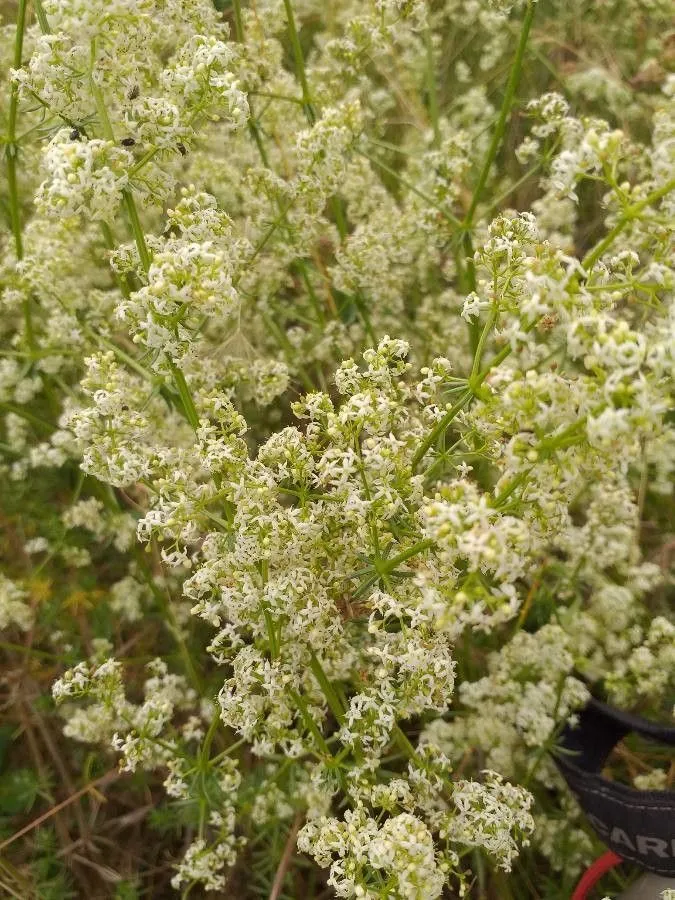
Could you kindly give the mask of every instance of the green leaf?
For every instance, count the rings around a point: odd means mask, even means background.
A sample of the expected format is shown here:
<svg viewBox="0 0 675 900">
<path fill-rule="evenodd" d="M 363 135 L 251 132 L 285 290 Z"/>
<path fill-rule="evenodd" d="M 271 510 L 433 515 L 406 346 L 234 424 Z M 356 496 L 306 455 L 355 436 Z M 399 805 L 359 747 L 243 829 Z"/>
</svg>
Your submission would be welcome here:
<svg viewBox="0 0 675 900">
<path fill-rule="evenodd" d="M 0 782 L 0 812 L 10 816 L 30 811 L 34 804 L 40 790 L 40 777 L 33 769 L 22 768 L 10 772 L 4 776 Z"/>
</svg>

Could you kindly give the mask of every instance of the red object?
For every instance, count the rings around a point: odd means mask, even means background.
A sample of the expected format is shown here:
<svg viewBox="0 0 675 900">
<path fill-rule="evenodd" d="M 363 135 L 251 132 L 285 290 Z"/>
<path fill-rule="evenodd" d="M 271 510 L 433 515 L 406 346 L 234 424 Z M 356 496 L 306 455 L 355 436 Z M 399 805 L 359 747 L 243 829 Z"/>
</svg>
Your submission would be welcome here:
<svg viewBox="0 0 675 900">
<path fill-rule="evenodd" d="M 610 870 L 623 862 L 622 858 L 612 851 L 607 851 L 592 864 L 586 871 L 577 885 L 573 894 L 571 900 L 586 900 L 590 891 L 601 878 Z"/>
</svg>

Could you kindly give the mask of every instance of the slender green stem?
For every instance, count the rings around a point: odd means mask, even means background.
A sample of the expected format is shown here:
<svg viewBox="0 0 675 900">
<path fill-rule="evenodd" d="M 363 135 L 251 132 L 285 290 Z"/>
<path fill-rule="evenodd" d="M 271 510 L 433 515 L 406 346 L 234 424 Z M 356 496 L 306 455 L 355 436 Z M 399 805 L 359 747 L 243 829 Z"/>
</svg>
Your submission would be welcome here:
<svg viewBox="0 0 675 900">
<path fill-rule="evenodd" d="M 506 344 L 488 363 L 477 375 L 471 376 L 468 388 L 460 397 L 456 403 L 434 427 L 415 453 L 412 463 L 412 469 L 414 473 L 425 454 L 446 429 L 456 416 L 473 397 L 477 396 L 482 385 L 492 370 L 497 367 L 512 353 L 514 348 L 511 344 Z M 528 334 L 536 325 L 539 320 L 538 318 L 523 326 L 523 331 Z"/>
<path fill-rule="evenodd" d="M 217 730 L 221 722 L 218 712 L 217 710 L 206 734 L 200 750 L 200 762 L 204 767 L 208 767 L 210 760 L 211 747 Z"/>
<path fill-rule="evenodd" d="M 52 660 L 56 662 L 63 662 L 67 657 L 18 644 L 2 641 L 0 641 L 0 650 L 13 652 L 17 652 L 23 654 L 33 656 L 37 659 Z"/>
<path fill-rule="evenodd" d="M 33 4 L 40 29 L 43 35 L 51 33 L 49 23 L 42 4 L 42 0 L 33 0 Z"/>
<path fill-rule="evenodd" d="M 199 427 L 199 417 L 183 372 L 172 360 L 169 363 L 173 378 L 180 396 L 187 420 L 195 432 Z"/>
<path fill-rule="evenodd" d="M 93 71 L 95 67 L 96 55 L 96 45 L 95 40 L 92 40 L 90 50 L 90 69 L 88 77 L 89 85 L 96 108 L 101 128 L 107 140 L 114 141 L 115 137 L 105 104 L 102 92 L 99 86 L 96 82 L 93 76 Z"/>
<path fill-rule="evenodd" d="M 87 335 L 112 351 L 118 358 L 122 362 L 142 377 L 152 383 L 159 383 L 159 379 L 154 376 L 153 373 L 144 367 L 133 357 L 112 341 L 87 326 L 83 326 L 83 329 Z"/>
<path fill-rule="evenodd" d="M 421 761 L 414 747 L 408 738 L 398 724 L 395 724 L 392 731 L 392 736 L 399 747 L 407 758 L 412 762 L 419 767 L 421 767 Z"/>
<path fill-rule="evenodd" d="M 498 312 L 496 304 L 493 304 L 488 317 L 483 327 L 474 352 L 474 356 L 471 374 L 470 373 L 469 383 L 475 393 L 479 388 L 480 366 L 485 346 L 487 339 L 493 328 L 497 319 Z"/>
<path fill-rule="evenodd" d="M 431 198 L 402 176 L 395 170 L 363 149 L 359 149 L 358 152 L 380 169 L 393 177 L 409 190 L 415 194 L 441 213 L 444 218 L 452 224 L 459 226 L 462 224 L 459 219 Z"/>
<path fill-rule="evenodd" d="M 304 368 L 298 364 L 298 354 L 286 335 L 273 319 L 268 314 L 263 314 L 262 318 L 267 328 L 274 337 L 281 348 L 290 366 L 296 368 L 305 389 L 309 392 L 315 391 L 314 385 Z"/>
<path fill-rule="evenodd" d="M 530 767 L 526 773 L 523 782 L 523 787 L 527 788 L 546 754 L 554 748 L 564 724 L 564 722 L 558 722 L 558 716 L 566 681 L 565 674 L 559 680 L 556 693 L 556 699 L 554 709 L 551 717 L 555 724 L 549 737 L 542 742 L 538 750 Z"/>
<path fill-rule="evenodd" d="M 415 544 L 388 560 L 383 568 L 388 573 L 393 572 L 398 565 L 434 546 L 435 542 L 430 539 L 425 539 Z"/>
<path fill-rule="evenodd" d="M 125 188 L 122 193 L 123 195 L 123 201 L 126 211 L 143 270 L 147 274 L 149 271 L 151 263 L 151 257 L 146 243 L 144 234 L 133 195 L 129 188 Z"/>
<path fill-rule="evenodd" d="M 283 331 L 270 316 L 266 316 L 265 321 L 292 366 L 297 366 L 297 354 Z M 261 130 L 255 118 L 252 101 L 249 96 L 250 117 L 248 124 L 249 132 L 253 138 L 262 162 L 265 167 L 270 168 L 268 155 L 262 139 Z M 299 259 L 297 263 L 320 322 L 323 323 L 323 314 L 317 301 L 307 273 L 307 269 L 303 260 Z M 238 41 L 242 42 L 244 38 L 244 30 L 241 4 L 241 0 L 233 0 L 233 5 L 235 24 L 235 34 Z M 273 225 L 274 229 L 282 223 L 288 224 L 287 215 L 290 205 L 284 206 L 282 200 L 278 198 L 279 217 Z M 303 367 L 298 367 L 298 374 L 305 389 L 310 392 L 314 390 L 314 385 Z M 261 245 L 255 249 L 252 259 L 260 252 L 271 236 L 273 230 L 269 230 L 264 237 Z"/>
<path fill-rule="evenodd" d="M 220 761 L 246 743 L 246 739 L 241 738 L 228 746 L 224 751 L 220 752 L 217 756 L 213 757 L 212 762 L 215 764 L 219 763 Z"/>
<path fill-rule="evenodd" d="M 136 558 L 146 583 L 162 610 L 164 624 L 175 641 L 182 664 L 188 677 L 200 696 L 204 696 L 204 688 L 201 678 L 194 665 L 191 654 L 185 641 L 171 604 L 171 598 L 162 591 L 155 581 L 154 574 L 147 562 L 143 553 L 137 552 Z"/>
<path fill-rule="evenodd" d="M 278 659 L 280 655 L 280 635 L 276 632 L 274 620 L 268 605 L 264 597 L 261 597 L 260 603 L 265 623 L 267 634 L 270 654 L 270 658 L 274 660 Z M 267 584 L 269 567 L 267 560 L 261 560 L 260 565 L 261 574 L 263 581 L 263 585 Z"/>
<path fill-rule="evenodd" d="M 435 71 L 435 64 L 433 50 L 433 36 L 431 28 L 428 22 L 425 31 L 426 69 L 426 74 L 429 116 L 431 121 L 434 135 L 434 146 L 439 147 L 441 136 L 439 122 L 439 105 Z"/>
<path fill-rule="evenodd" d="M 244 38 L 244 31 L 241 0 L 233 0 L 234 23 L 235 29 L 235 34 L 237 41 L 242 42 Z"/>
<path fill-rule="evenodd" d="M 476 280 L 472 231 L 475 213 L 482 196 L 492 166 L 502 143 L 521 73 L 526 49 L 536 7 L 536 0 L 528 0 L 527 7 L 515 56 L 510 71 L 497 123 L 472 196 L 471 202 L 464 221 L 464 251 L 467 258 L 467 288 L 469 292 L 476 290 Z M 472 348 L 476 348 L 479 338 L 479 322 L 475 321 L 469 325 Z"/>
<path fill-rule="evenodd" d="M 296 691 L 289 689 L 289 693 L 299 711 L 307 729 L 313 736 L 321 752 L 329 758 L 333 757 L 323 735 L 311 715 L 304 697 Z"/>
<path fill-rule="evenodd" d="M 675 189 L 675 177 L 660 188 L 654 191 L 641 201 L 628 207 L 620 217 L 615 225 L 608 233 L 582 260 L 582 267 L 587 270 L 593 267 L 615 240 L 633 220 L 637 218 L 643 210 L 664 197 Z"/>
<path fill-rule="evenodd" d="M 128 282 L 128 278 L 126 274 L 119 273 L 113 268 L 113 277 L 125 299 L 129 300 L 131 295 L 131 290 Z M 101 221 L 100 225 L 101 231 L 107 248 L 110 252 L 115 250 L 116 244 L 112 230 L 107 222 Z"/>
<path fill-rule="evenodd" d="M 17 172 L 17 163 L 19 151 L 16 135 L 18 113 L 19 87 L 16 81 L 11 82 L 8 116 L 8 126 L 5 151 L 7 170 L 8 196 L 11 225 L 17 260 L 23 260 L 24 252 Z M 26 22 L 26 0 L 19 0 L 18 4 L 13 61 L 15 69 L 20 69 L 22 65 L 23 46 Z M 34 349 L 35 345 L 32 318 L 31 298 L 27 296 L 22 303 L 26 340 L 29 348 Z"/>
<path fill-rule="evenodd" d="M 16 255 L 18 260 L 23 259 L 23 245 L 18 195 L 18 189 L 16 169 L 16 161 L 18 152 L 14 137 L 8 136 L 5 152 L 7 167 L 7 173 L 10 217 L 15 246 Z"/>
<path fill-rule="evenodd" d="M 37 427 L 50 432 L 56 429 L 55 425 L 28 411 L 25 407 L 9 402 L 0 402 L 0 410 L 13 413 L 29 422 Z"/>
<path fill-rule="evenodd" d="M 474 395 L 472 390 L 467 390 L 462 394 L 458 400 L 445 414 L 436 424 L 427 437 L 422 441 L 413 458 L 412 463 L 412 471 L 416 472 L 417 468 L 429 449 L 444 432 L 459 413 L 470 401 Z"/>
<path fill-rule="evenodd" d="M 159 147 L 152 147 L 128 170 L 128 177 L 131 179 L 150 161 L 159 153 Z"/>
<path fill-rule="evenodd" d="M 151 258 L 147 245 L 132 191 L 129 187 L 125 187 L 122 191 L 123 204 L 125 208 L 143 270 L 147 274 L 150 268 Z M 115 137 L 100 88 L 96 83 L 92 74 L 95 63 L 95 42 L 92 40 L 89 82 L 91 91 L 93 96 L 101 126 L 106 139 L 114 141 Z"/>
<path fill-rule="evenodd" d="M 536 8 L 535 0 L 528 0 L 527 7 L 515 56 L 510 71 L 500 112 L 490 145 L 475 187 L 465 221 L 467 228 L 471 227 L 476 210 L 479 203 L 492 166 L 504 137 L 507 122 L 511 109 L 520 77 L 526 48 Z"/>
<path fill-rule="evenodd" d="M 585 439 L 588 416 L 582 416 L 562 431 L 557 434 L 542 440 L 532 448 L 539 454 L 549 455 L 557 449 L 565 449 L 580 443 Z M 500 492 L 490 503 L 493 508 L 501 508 L 519 486 L 527 483 L 531 469 L 528 469 L 517 474 Z M 601 408 L 592 410 L 592 414 L 597 414 Z"/>
<path fill-rule="evenodd" d="M 265 601 L 260 601 L 266 628 L 271 659 L 275 660 L 279 657 L 280 649 L 278 645 L 278 638 L 275 631 L 274 622 L 270 611 Z"/>
<path fill-rule="evenodd" d="M 302 106 L 303 105 L 303 101 L 301 97 L 294 97 L 277 93 L 255 90 L 257 91 L 250 91 L 248 95 L 249 97 L 254 96 L 291 103 Z M 249 100 L 249 106 L 250 104 L 250 98 Z"/>
<path fill-rule="evenodd" d="M 484 382 L 491 370 L 500 365 L 513 351 L 513 346 L 510 344 L 506 344 L 490 361 L 486 367 L 478 374 L 477 382 L 480 386 Z M 536 322 L 525 328 L 524 331 L 529 332 Z"/>
<path fill-rule="evenodd" d="M 331 710 L 339 723 L 343 720 L 345 710 L 333 686 L 324 671 L 319 660 L 312 650 L 310 661 L 310 668 L 322 691 Z"/>
<path fill-rule="evenodd" d="M 261 161 L 266 168 L 270 168 L 269 158 L 262 139 L 261 130 L 255 118 L 252 102 L 249 95 L 250 118 L 248 124 L 249 131 L 255 142 Z M 296 261 L 299 268 L 310 298 L 321 324 L 323 324 L 324 315 L 317 298 L 308 275 L 307 266 L 302 258 Z M 235 20 L 235 32 L 238 41 L 243 41 L 244 37 L 243 21 L 240 0 L 233 0 L 233 4 Z M 286 221 L 287 211 L 279 198 L 278 207 L 284 221 Z M 298 100 L 293 102 L 303 103 Z"/>
<path fill-rule="evenodd" d="M 147 276 L 150 269 L 152 258 L 146 242 L 138 211 L 132 191 L 128 186 L 122 190 L 123 203 L 143 270 Z M 191 394 L 184 375 L 180 368 L 170 361 L 170 367 L 176 388 L 181 399 L 185 416 L 195 432 L 199 426 L 199 417 Z M 104 133 L 109 140 L 114 140 L 114 133 L 107 112 L 101 91 L 90 73 L 89 81 L 100 121 Z M 91 66 L 93 71 L 95 57 L 95 44 L 92 40 L 91 55 Z M 138 371 L 138 364 L 134 364 L 134 368 Z"/>
<path fill-rule="evenodd" d="M 497 509 L 502 506 L 505 502 L 514 492 L 518 487 L 526 481 L 529 475 L 529 470 L 521 472 L 512 479 L 493 500 L 491 504 L 493 507 Z"/>
<path fill-rule="evenodd" d="M 317 119 L 316 111 L 311 99 L 304 58 L 293 11 L 292 0 L 284 0 L 289 36 L 295 62 L 296 74 L 302 90 L 302 103 L 306 118 L 310 126 L 314 125 Z M 363 321 L 365 330 L 368 337 L 373 343 L 377 343 L 377 339 L 368 315 L 366 303 L 362 297 L 354 295 L 353 299 L 356 307 Z M 347 236 L 347 226 L 340 198 L 336 196 L 330 199 L 337 227 L 342 240 Z M 283 210 L 284 219 L 287 210 Z"/>
<path fill-rule="evenodd" d="M 503 202 L 512 194 L 516 191 L 532 177 L 536 172 L 542 168 L 543 160 L 538 160 L 536 164 L 531 167 L 519 178 L 514 182 L 500 194 L 492 199 L 488 215 L 492 216 L 495 212 L 499 210 Z"/>
<path fill-rule="evenodd" d="M 18 154 L 18 148 L 16 144 L 16 131 L 18 111 L 18 93 L 19 89 L 17 81 L 12 81 L 10 92 L 7 139 L 5 153 L 7 161 L 10 213 L 17 258 L 21 260 L 23 256 L 23 246 L 16 171 L 16 162 Z M 18 4 L 13 60 L 14 68 L 19 69 L 22 65 L 23 46 L 26 20 L 26 0 L 19 0 Z"/>
<path fill-rule="evenodd" d="M 262 251 L 270 239 L 274 234 L 281 224 L 287 220 L 286 216 L 292 205 L 292 200 L 286 203 L 281 210 L 280 215 L 273 221 L 268 229 L 254 248 L 252 253 L 247 261 L 248 267 Z"/>
<path fill-rule="evenodd" d="M 284 5 L 288 26 L 289 36 L 294 57 L 296 69 L 296 73 L 302 89 L 303 101 L 303 107 L 307 119 L 310 125 L 314 124 L 316 120 L 316 113 L 312 103 L 306 73 L 304 57 L 295 21 L 292 3 L 292 0 L 284 0 Z"/>
</svg>

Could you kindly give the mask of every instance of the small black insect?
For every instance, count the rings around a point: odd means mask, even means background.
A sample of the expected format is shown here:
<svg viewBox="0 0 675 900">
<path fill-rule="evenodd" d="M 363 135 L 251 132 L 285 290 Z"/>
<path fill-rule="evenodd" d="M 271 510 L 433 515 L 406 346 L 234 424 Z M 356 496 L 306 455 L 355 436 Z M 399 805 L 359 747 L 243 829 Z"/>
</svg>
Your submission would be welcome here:
<svg viewBox="0 0 675 900">
<path fill-rule="evenodd" d="M 129 137 L 122 139 L 121 144 L 122 146 L 129 147 L 134 146 L 136 142 L 134 138 L 130 137 Z"/>
<path fill-rule="evenodd" d="M 140 93 L 140 89 L 138 85 L 134 85 L 130 90 L 127 95 L 129 100 L 137 99 Z"/>
<path fill-rule="evenodd" d="M 187 154 L 187 150 L 185 146 L 181 143 L 177 144 L 177 148 L 182 156 L 186 156 Z"/>
<path fill-rule="evenodd" d="M 76 141 L 74 140 L 79 140 L 81 133 L 79 129 L 74 127 L 71 131 L 69 136 L 71 140 Z"/>
</svg>

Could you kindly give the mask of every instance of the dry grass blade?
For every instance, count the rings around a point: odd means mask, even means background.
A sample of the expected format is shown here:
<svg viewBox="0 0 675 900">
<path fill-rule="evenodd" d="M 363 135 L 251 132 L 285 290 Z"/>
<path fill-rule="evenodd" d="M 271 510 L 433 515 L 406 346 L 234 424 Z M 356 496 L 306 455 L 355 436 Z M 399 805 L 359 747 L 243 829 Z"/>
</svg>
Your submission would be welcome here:
<svg viewBox="0 0 675 900">
<path fill-rule="evenodd" d="M 283 883 L 295 850 L 296 839 L 302 819 L 302 815 L 298 813 L 295 817 L 289 831 L 282 856 L 278 866 L 268 900 L 278 900 L 281 894 Z"/>
<path fill-rule="evenodd" d="M 108 772 L 99 778 L 89 783 L 64 800 L 52 807 L 42 815 L 38 817 L 0 844 L 0 852 L 8 846 L 21 837 L 38 827 L 50 818 L 83 796 L 94 788 L 100 787 L 110 783 L 120 777 L 119 772 L 115 769 Z"/>
</svg>

